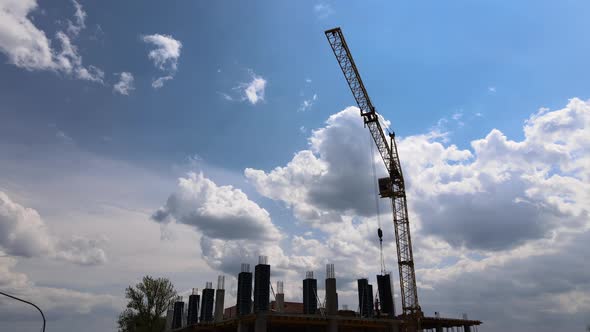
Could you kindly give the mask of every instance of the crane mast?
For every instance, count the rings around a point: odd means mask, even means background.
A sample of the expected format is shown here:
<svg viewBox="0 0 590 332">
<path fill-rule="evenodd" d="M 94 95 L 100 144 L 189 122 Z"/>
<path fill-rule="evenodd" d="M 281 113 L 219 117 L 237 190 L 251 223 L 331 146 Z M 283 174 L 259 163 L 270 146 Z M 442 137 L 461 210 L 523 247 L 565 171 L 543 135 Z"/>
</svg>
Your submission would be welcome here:
<svg viewBox="0 0 590 332">
<path fill-rule="evenodd" d="M 365 125 L 369 130 L 383 160 L 389 175 L 388 178 L 379 179 L 379 189 L 381 197 L 391 199 L 396 240 L 402 306 L 404 316 L 413 317 L 418 321 L 423 316 L 418 300 L 414 264 L 407 207 L 405 186 L 397 149 L 394 133 L 385 134 L 379 121 L 379 117 L 369 97 L 340 28 L 324 31 L 358 106 Z M 386 137 L 389 136 L 389 144 Z"/>
</svg>

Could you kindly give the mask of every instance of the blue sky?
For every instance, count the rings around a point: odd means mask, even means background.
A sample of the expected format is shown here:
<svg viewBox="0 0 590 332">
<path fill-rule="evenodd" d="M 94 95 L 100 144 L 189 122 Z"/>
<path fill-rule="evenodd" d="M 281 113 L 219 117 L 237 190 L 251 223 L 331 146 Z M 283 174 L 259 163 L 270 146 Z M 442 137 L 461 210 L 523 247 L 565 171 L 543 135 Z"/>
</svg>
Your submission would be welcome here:
<svg viewBox="0 0 590 332">
<path fill-rule="evenodd" d="M 342 26 L 378 110 L 395 123 L 398 135 L 409 135 L 421 132 L 436 124 L 439 119 L 461 111 L 472 120 L 454 134 L 454 142 L 462 147 L 491 128 L 500 128 L 509 135 L 520 135 L 521 122 L 539 107 L 557 107 L 573 96 L 584 97 L 584 80 L 589 70 L 584 64 L 590 50 L 584 33 L 588 28 L 581 2 L 556 5 L 547 2 L 508 4 L 450 2 L 441 4 L 426 2 L 409 6 L 397 3 L 330 5 L 331 13 L 321 20 L 313 12 L 314 3 L 223 3 L 209 4 L 187 1 L 164 7 L 157 3 L 104 5 L 86 5 L 88 27 L 80 38 L 78 46 L 86 64 L 91 64 L 105 70 L 107 82 L 116 82 L 115 72 L 129 71 L 135 75 L 136 89 L 129 97 L 114 95 L 111 90 L 95 84 L 81 84 L 78 80 L 57 77 L 51 72 L 28 72 L 9 66 L 2 66 L 2 99 L 16 114 L 9 114 L 10 120 L 41 125 L 52 121 L 88 149 L 137 160 L 178 160 L 195 153 L 214 163 L 236 170 L 255 164 L 266 168 L 289 159 L 293 152 L 306 145 L 305 136 L 297 134 L 300 127 L 316 128 L 333 109 L 339 109 L 353 102 L 322 33 L 332 26 Z M 140 36 L 155 33 L 169 34 L 183 43 L 176 78 L 157 92 L 150 88 L 150 81 L 159 74 L 146 56 L 148 46 L 141 42 Z M 268 80 L 264 103 L 255 105 L 228 103 L 218 93 L 231 91 L 239 82 L 249 80 L 248 69 Z M 73 10 L 66 0 L 50 4 L 40 4 L 46 15 L 33 15 L 48 32 L 57 29 L 55 20 L 64 20 Z M 319 95 L 312 112 L 296 112 L 302 99 L 301 93 Z M 106 145 L 99 139 L 109 135 L 117 144 Z M 481 112 L 485 121 L 472 117 Z"/>
<path fill-rule="evenodd" d="M 374 105 L 396 132 L 409 187 L 410 213 L 415 223 L 418 284 L 424 293 L 423 308 L 455 314 L 466 311 L 485 322 L 490 331 L 508 330 L 516 324 L 528 331 L 581 329 L 590 310 L 589 281 L 578 278 L 567 287 L 545 292 L 550 278 L 533 282 L 529 273 L 570 249 L 557 239 L 572 236 L 570 247 L 580 246 L 588 235 L 588 141 L 590 54 L 588 3 L 584 1 L 424 1 L 412 2 L 258 1 L 90 2 L 86 1 L 0 0 L 0 194 L 0 229 L 18 239 L 0 238 L 0 249 L 10 257 L 0 261 L 0 270 L 12 281 L 1 288 L 42 299 L 56 292 L 64 293 L 63 309 L 55 308 L 53 324 L 63 329 L 92 319 L 96 331 L 115 330 L 113 320 L 122 303 L 122 290 L 146 273 L 169 276 L 182 292 L 239 267 L 232 243 L 247 249 L 242 260 L 270 251 L 293 299 L 298 299 L 297 283 L 306 269 L 322 270 L 329 257 L 339 256 L 343 280 L 377 273 L 378 262 L 346 268 L 346 256 L 375 251 L 373 239 L 376 226 L 371 177 L 368 134 L 350 108 L 354 102 L 323 32 L 341 26 Z M 482 305 L 468 294 L 485 294 L 478 280 L 496 278 L 508 304 Z M 514 266 L 531 266 L 511 276 L 539 291 L 519 302 L 514 296 L 514 285 L 497 275 Z M 341 293 L 345 302 L 354 300 L 354 288 L 343 281 Z M 453 279 L 458 272 L 472 288 L 461 289 Z M 23 328 L 29 324 L 16 317 L 5 328 Z M 83 313 L 68 309 L 82 302 L 91 303 Z M 520 316 L 503 312 L 505 305 L 515 311 L 530 308 Z M 382 223 L 390 220 L 386 204 L 382 202 Z M 565 301 L 576 302 L 575 310 L 558 306 Z M 142 247 L 141 238 L 153 239 L 148 249 Z M 542 311 L 550 322 L 537 318 Z M 538 254 L 536 248 L 553 248 Z M 542 303 L 559 303 L 547 309 Z M 444 302 L 449 296 L 459 304 Z M 134 234 L 130 243 L 123 234 Z"/>
</svg>

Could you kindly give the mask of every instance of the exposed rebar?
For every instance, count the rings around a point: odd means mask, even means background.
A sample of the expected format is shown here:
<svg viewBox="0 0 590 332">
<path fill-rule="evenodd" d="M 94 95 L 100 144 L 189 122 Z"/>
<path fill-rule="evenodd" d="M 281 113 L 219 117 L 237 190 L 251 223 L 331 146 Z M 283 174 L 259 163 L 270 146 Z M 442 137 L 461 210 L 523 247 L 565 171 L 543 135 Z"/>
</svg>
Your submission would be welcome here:
<svg viewBox="0 0 590 332">
<path fill-rule="evenodd" d="M 326 267 L 326 279 L 335 278 L 334 264 L 327 264 Z"/>
<path fill-rule="evenodd" d="M 277 294 L 284 294 L 284 285 L 283 281 L 277 281 Z"/>
<path fill-rule="evenodd" d="M 241 266 L 241 272 L 250 272 L 250 264 L 246 263 L 242 263 Z"/>
</svg>

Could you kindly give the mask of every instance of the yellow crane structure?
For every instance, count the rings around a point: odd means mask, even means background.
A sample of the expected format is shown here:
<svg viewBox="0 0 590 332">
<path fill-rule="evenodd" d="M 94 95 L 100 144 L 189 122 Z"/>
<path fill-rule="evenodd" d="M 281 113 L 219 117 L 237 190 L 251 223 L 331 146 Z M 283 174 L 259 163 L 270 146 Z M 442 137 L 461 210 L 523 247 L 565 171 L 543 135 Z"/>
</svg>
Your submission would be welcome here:
<svg viewBox="0 0 590 332">
<path fill-rule="evenodd" d="M 378 115 L 370 99 L 340 28 L 334 28 L 324 32 L 327 38 L 358 106 L 365 125 L 369 130 L 386 167 L 389 177 L 379 179 L 379 191 L 381 198 L 391 198 L 397 253 L 403 318 L 413 323 L 408 325 L 408 330 L 419 330 L 423 315 L 418 299 L 411 239 L 404 180 L 397 149 L 394 133 L 385 134 L 380 123 Z"/>
</svg>

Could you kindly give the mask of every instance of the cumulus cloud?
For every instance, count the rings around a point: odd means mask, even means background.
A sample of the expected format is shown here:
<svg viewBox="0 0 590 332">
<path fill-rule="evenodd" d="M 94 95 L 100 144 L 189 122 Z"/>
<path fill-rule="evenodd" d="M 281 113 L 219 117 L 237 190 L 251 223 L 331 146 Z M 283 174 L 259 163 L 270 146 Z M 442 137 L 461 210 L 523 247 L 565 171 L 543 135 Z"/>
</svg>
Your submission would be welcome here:
<svg viewBox="0 0 590 332">
<path fill-rule="evenodd" d="M 151 35 L 146 35 L 142 36 L 142 40 L 146 43 L 150 44 L 156 48 L 149 50 L 148 57 L 160 71 L 167 73 L 167 75 L 157 78 L 152 81 L 152 88 L 157 89 L 162 88 L 165 82 L 173 79 L 178 67 L 178 61 L 181 53 L 182 43 L 169 35 L 155 34 Z"/>
<path fill-rule="evenodd" d="M 135 89 L 134 84 L 134 79 L 133 75 L 129 72 L 122 72 L 119 76 L 119 82 L 118 82 L 113 86 L 113 90 L 118 93 L 122 95 L 129 95 L 129 93 Z"/>
<path fill-rule="evenodd" d="M 36 0 L 30 0 L 16 1 L 2 0 L 0 3 L 0 49 L 8 58 L 11 63 L 19 67 L 31 70 L 40 69 L 52 69 L 54 66 L 53 53 L 50 47 L 50 42 L 43 31 L 38 29 L 32 22 L 28 16 L 37 9 L 38 5 Z"/>
<path fill-rule="evenodd" d="M 501 331 L 512 330 L 517 323 L 522 331 L 536 331 L 575 330 L 577 326 L 583 326 L 590 312 L 590 276 L 584 260 L 590 254 L 589 249 L 590 231 L 580 234 L 564 234 L 524 255 L 518 251 L 500 255 L 500 259 L 494 256 L 490 256 L 480 261 L 464 257 L 452 266 L 443 268 L 423 269 L 417 271 L 417 276 L 433 287 L 422 288 L 420 294 L 422 303 L 433 309 L 444 308 L 443 313 L 449 315 L 449 299 L 453 298 L 454 312 L 469 312 L 470 317 L 481 319 L 488 330 Z"/>
<path fill-rule="evenodd" d="M 55 39 L 60 46 L 59 49 L 52 48 L 51 41 L 44 32 L 36 27 L 29 17 L 38 7 L 37 0 L 25 0 L 21 1 L 1 0 L 0 5 L 0 51 L 6 55 L 10 63 L 18 67 L 30 70 L 47 70 L 64 73 L 76 78 L 101 83 L 103 82 L 104 72 L 98 68 L 93 66 L 84 67 L 82 63 L 82 58 L 76 47 L 71 41 L 71 37 L 62 31 L 56 32 Z M 73 38 L 85 27 L 84 22 L 86 14 L 78 2 L 73 1 L 76 10 L 75 15 L 76 23 L 69 22 L 68 31 Z"/>
<path fill-rule="evenodd" d="M 524 126 L 525 138 L 522 142 L 509 141 L 499 130 L 493 130 L 485 138 L 471 142 L 473 150 L 460 150 L 454 145 L 447 145 L 437 132 L 407 137 L 399 141 L 398 147 L 405 173 L 411 214 L 418 217 L 414 224 L 425 233 L 436 235 L 454 246 L 496 251 L 513 248 L 531 240 L 549 237 L 555 229 L 579 227 L 587 217 L 582 202 L 590 200 L 583 183 L 588 180 L 589 157 L 583 152 L 589 149 L 589 104 L 574 98 L 565 109 L 551 112 L 541 111 L 531 116 Z M 248 168 L 244 173 L 261 195 L 287 203 L 297 218 L 313 224 L 342 221 L 342 215 L 370 216 L 375 214 L 374 205 L 370 203 L 374 198 L 368 141 L 360 138 L 368 136 L 356 108 L 349 108 L 330 117 L 325 127 L 313 131 L 310 141 L 310 149 L 301 151 L 286 165 L 267 172 Z"/>
<path fill-rule="evenodd" d="M 173 221 L 193 227 L 200 235 L 200 243 L 201 251 L 206 262 L 213 268 L 232 274 L 238 272 L 241 262 L 254 262 L 259 255 L 267 255 L 277 270 L 285 272 L 291 264 L 288 257 L 284 254 L 279 242 L 282 238 L 278 228 L 272 223 L 269 213 L 252 201 L 239 189 L 229 186 L 219 186 L 202 174 L 190 173 L 186 177 L 179 179 L 178 186 L 175 192 L 170 195 L 165 205 L 153 214 L 152 219 L 161 223 L 167 223 Z"/>
<path fill-rule="evenodd" d="M 242 91 L 246 100 L 248 100 L 253 106 L 259 102 L 264 100 L 264 95 L 267 82 L 264 78 L 255 74 L 252 74 L 252 80 L 248 83 L 241 84 Z"/>
<path fill-rule="evenodd" d="M 418 281 L 423 302 L 437 310 L 449 307 L 448 298 L 454 298 L 457 310 L 470 311 L 475 317 L 493 321 L 492 325 L 503 331 L 507 326 L 496 319 L 500 316 L 532 327 L 540 320 L 549 322 L 546 330 L 559 329 L 556 319 L 579 319 L 589 312 L 588 284 L 583 271 L 555 268 L 575 251 L 585 258 L 583 246 L 590 232 L 589 201 L 590 160 L 586 151 L 590 151 L 590 103 L 574 98 L 561 110 L 542 109 L 530 116 L 523 126 L 524 140 L 512 141 L 496 128 L 486 136 L 471 143 L 471 149 L 461 149 L 447 142 L 445 136 L 436 131 L 399 139 L 398 146 L 407 187 Z M 284 203 L 293 209 L 294 216 L 319 228 L 321 240 L 295 236 L 291 244 L 295 254 L 331 257 L 342 268 L 344 278 L 351 278 L 378 268 L 378 260 L 358 262 L 364 268 L 352 268 L 355 254 L 364 253 L 363 257 L 377 257 L 375 232 L 377 225 L 374 215 L 368 209 L 363 217 L 363 206 L 369 207 L 373 192 L 370 165 L 369 146 L 358 142 L 365 132 L 356 108 L 349 108 L 330 117 L 325 126 L 312 132 L 309 149 L 298 152 L 288 164 L 269 171 L 246 169 L 245 175 L 262 195 Z M 387 252 L 395 252 L 392 225 L 384 224 L 385 236 L 389 235 Z M 583 265 L 577 258 L 566 264 Z M 517 314 L 506 316 L 506 308 Z M 350 182 L 360 178 L 359 182 L 349 187 Z M 331 214 L 337 218 L 321 218 Z"/>
<path fill-rule="evenodd" d="M 173 76 L 169 75 L 167 76 L 160 77 L 152 81 L 152 86 L 154 89 L 158 89 L 162 87 L 166 81 L 174 79 L 173 78 Z"/>
<path fill-rule="evenodd" d="M 496 128 L 484 137 L 473 141 L 470 149 L 462 149 L 445 141 L 439 132 L 432 132 L 400 138 L 398 145 L 407 186 L 419 291 L 425 312 L 442 311 L 444 315 L 453 316 L 458 312 L 468 312 L 471 318 L 481 319 L 494 330 L 507 330 L 516 324 L 528 331 L 568 330 L 590 312 L 589 287 L 584 261 L 590 229 L 588 185 L 590 160 L 586 152 L 590 147 L 590 103 L 574 98 L 562 110 L 540 109 L 523 124 L 524 139 L 514 142 Z M 228 273 L 236 273 L 240 262 L 254 262 L 257 254 L 269 254 L 274 274 L 287 281 L 286 286 L 299 285 L 302 271 L 316 270 L 322 278 L 323 263 L 336 263 L 341 303 L 354 303 L 354 278 L 370 276 L 379 271 L 377 231 L 378 222 L 374 204 L 375 196 L 371 163 L 379 164 L 378 176 L 385 174 L 379 156 L 370 152 L 370 138 L 356 107 L 351 107 L 331 116 L 323 127 L 311 132 L 308 149 L 296 153 L 290 162 L 269 171 L 247 168 L 244 174 L 261 195 L 286 204 L 298 220 L 316 227 L 313 232 L 288 237 L 289 253 L 270 237 L 246 236 L 232 239 L 221 230 L 199 225 L 203 216 L 206 224 L 212 220 L 206 202 L 210 196 L 223 203 L 228 195 L 212 194 L 222 188 L 195 174 L 185 179 L 187 185 L 179 185 L 178 193 L 171 195 L 166 205 L 153 216 L 157 220 L 175 219 L 194 226 L 201 234 L 200 249 L 210 266 Z M 395 242 L 389 209 L 382 214 L 387 268 L 395 270 Z M 240 209 L 219 208 L 234 212 L 219 217 L 229 226 Z M 300 297 L 300 289 L 293 287 L 287 296 Z M 400 289 L 395 279 L 395 290 Z"/>
<path fill-rule="evenodd" d="M 82 58 L 78 52 L 77 47 L 71 43 L 71 39 L 63 32 L 59 31 L 56 35 L 57 40 L 61 43 L 61 51 L 56 55 L 55 60 L 57 69 L 80 79 L 101 83 L 103 83 L 104 77 L 104 72 L 95 66 L 84 67 L 82 64 Z"/>
<path fill-rule="evenodd" d="M 565 108 L 551 112 L 543 110 L 532 115 L 523 126 L 525 137 L 523 141 L 511 141 L 497 129 L 493 130 L 484 138 L 472 142 L 473 151 L 458 149 L 454 146 L 446 147 L 439 142 L 424 136 L 407 137 L 399 143 L 400 154 L 410 156 L 404 159 L 409 188 L 416 199 L 410 201 L 422 221 L 425 232 L 436 234 L 455 246 L 465 246 L 476 249 L 499 250 L 519 245 L 526 241 L 551 236 L 556 229 L 576 229 L 587 220 L 587 211 L 582 203 L 590 198 L 583 182 L 588 180 L 588 157 L 582 152 L 590 147 L 590 136 L 587 129 L 590 125 L 590 104 L 573 98 Z"/>
<path fill-rule="evenodd" d="M 107 261 L 106 253 L 102 248 L 106 240 L 102 238 L 100 239 L 90 239 L 79 236 L 75 236 L 72 238 L 67 240 L 63 239 L 59 241 L 57 249 L 55 253 L 56 258 L 82 265 L 96 265 L 101 264 Z"/>
<path fill-rule="evenodd" d="M 74 23 L 70 20 L 66 21 L 68 22 L 67 32 L 73 36 L 77 36 L 80 32 L 82 30 L 86 28 L 85 22 L 87 15 L 80 3 L 76 0 L 72 0 L 72 3 L 75 9 L 74 16 Z"/>
<path fill-rule="evenodd" d="M 219 186 L 202 174 L 189 173 L 186 178 L 179 178 L 177 191 L 169 197 L 165 205 L 152 216 L 154 220 L 162 222 L 172 218 L 178 222 L 196 227 L 206 236 L 213 238 L 227 239 L 273 240 L 281 238 L 278 230 L 272 223 L 268 212 L 249 199 L 241 190 L 230 186 Z"/>
<path fill-rule="evenodd" d="M 148 57 L 152 60 L 155 66 L 164 71 L 176 71 L 179 58 L 182 46 L 182 43 L 169 35 L 155 34 L 151 35 L 146 35 L 142 37 L 143 41 L 156 47 L 148 53 Z"/>
<path fill-rule="evenodd" d="M 106 260 L 106 255 L 103 249 L 99 247 L 100 241 L 92 240 L 81 237 L 77 237 L 73 239 L 59 239 L 50 234 L 47 226 L 35 209 L 26 208 L 10 199 L 6 193 L 0 191 L 0 248 L 9 255 L 25 257 L 51 257 L 79 264 L 88 265 L 103 264 Z"/>
<path fill-rule="evenodd" d="M 0 192 L 0 245 L 5 252 L 11 255 L 30 257 L 43 255 L 54 251 L 54 244 L 50 237 L 45 224 L 41 219 L 40 215 L 35 210 L 24 207 L 12 201 L 4 192 Z"/>
<path fill-rule="evenodd" d="M 248 101 L 250 104 L 255 105 L 263 101 L 265 96 L 265 91 L 268 81 L 264 78 L 256 74 L 251 70 L 248 70 L 250 77 L 250 81 L 246 82 L 242 82 L 238 83 L 236 87 L 234 87 L 230 93 L 218 92 L 220 96 L 224 99 L 228 101 L 240 101 L 238 102 Z"/>
<path fill-rule="evenodd" d="M 289 271 L 289 259 L 284 253 L 278 242 L 267 240 L 262 241 L 253 239 L 226 240 L 218 238 L 213 238 L 206 236 L 202 236 L 200 243 L 200 247 L 204 258 L 210 266 L 216 269 L 235 276 L 239 271 L 241 263 L 252 263 L 257 262 L 258 255 L 266 255 L 273 266 L 273 275 L 280 275 Z"/>
<path fill-rule="evenodd" d="M 327 223 L 341 221 L 343 215 L 371 216 L 375 214 L 374 191 L 372 175 L 370 148 L 371 141 L 368 132 L 364 127 L 357 107 L 349 107 L 343 111 L 333 115 L 327 120 L 325 127 L 313 131 L 309 140 L 309 149 L 297 152 L 292 160 L 285 166 L 276 168 L 269 172 L 249 168 L 245 169 L 245 175 L 261 194 L 269 198 L 282 201 L 292 208 L 297 218 L 302 221 Z M 385 169 L 379 164 L 380 175 Z"/>
</svg>

